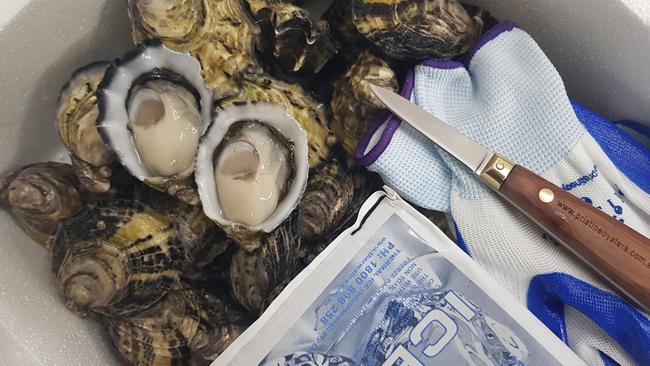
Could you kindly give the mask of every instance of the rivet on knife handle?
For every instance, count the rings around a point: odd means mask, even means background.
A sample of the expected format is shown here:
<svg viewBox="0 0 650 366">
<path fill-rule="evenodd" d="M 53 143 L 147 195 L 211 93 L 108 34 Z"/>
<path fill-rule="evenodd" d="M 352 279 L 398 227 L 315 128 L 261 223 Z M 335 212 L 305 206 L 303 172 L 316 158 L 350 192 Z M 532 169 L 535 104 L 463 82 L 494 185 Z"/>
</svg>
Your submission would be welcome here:
<svg viewBox="0 0 650 366">
<path fill-rule="evenodd" d="M 514 166 L 514 164 L 502 157 L 496 154 L 494 154 L 480 174 L 480 177 L 495 190 L 499 190 L 507 178 Z"/>
<path fill-rule="evenodd" d="M 502 158 L 495 156 L 485 168 L 481 177 L 511 203 L 539 225 L 558 242 L 562 244 L 588 264 L 622 295 L 645 310 L 650 310 L 650 240 L 602 211 L 586 203 L 532 172 L 518 165 L 506 165 Z"/>
</svg>

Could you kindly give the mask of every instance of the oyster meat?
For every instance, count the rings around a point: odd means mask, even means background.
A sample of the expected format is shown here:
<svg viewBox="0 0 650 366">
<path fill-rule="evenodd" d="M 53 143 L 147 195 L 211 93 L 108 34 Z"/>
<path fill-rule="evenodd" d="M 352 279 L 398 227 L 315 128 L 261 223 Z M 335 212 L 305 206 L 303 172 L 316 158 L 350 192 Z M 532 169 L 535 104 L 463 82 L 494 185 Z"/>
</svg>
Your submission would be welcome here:
<svg viewBox="0 0 650 366">
<path fill-rule="evenodd" d="M 51 246 L 60 221 L 75 215 L 82 209 L 82 198 L 79 192 L 79 184 L 70 165 L 50 162 L 51 163 L 39 163 L 26 166 L 15 171 L 0 179 L 0 205 L 7 207 L 11 212 L 25 233 L 38 243 L 47 248 Z"/>
<path fill-rule="evenodd" d="M 239 81 L 244 73 L 260 73 L 261 69 L 255 59 L 255 47 L 259 33 L 259 27 L 254 23 L 244 5 L 243 0 L 129 0 L 129 13 L 131 21 L 133 38 L 136 43 L 140 43 L 147 39 L 159 39 L 169 48 L 178 51 L 187 51 L 201 61 L 202 71 L 206 83 L 214 92 L 215 100 L 239 93 Z"/>
<path fill-rule="evenodd" d="M 475 13 L 470 16 L 458 0 L 386 0 L 382 1 L 366 0 L 351 0 L 353 21 L 360 33 L 388 56 L 400 60 L 420 60 L 428 58 L 452 58 L 468 50 L 481 33 L 483 25 L 482 17 L 479 13 Z"/>
<path fill-rule="evenodd" d="M 133 51 L 111 65 L 97 91 L 100 115 L 97 121 L 97 128 L 105 143 L 112 147 L 121 162 L 131 174 L 148 185 L 177 197 L 190 204 L 198 204 L 199 200 L 193 182 L 194 159 L 200 138 L 207 129 L 211 121 L 212 107 L 212 94 L 202 80 L 199 62 L 188 54 L 171 51 L 156 41 L 149 41 L 139 46 Z"/>
<path fill-rule="evenodd" d="M 250 322 L 243 312 L 233 305 L 229 299 L 209 297 L 199 291 L 185 286 L 177 290 L 170 291 L 160 302 L 137 316 L 126 318 L 114 318 L 106 319 L 107 328 L 114 344 L 124 359 L 132 365 L 145 366 L 157 366 L 189 364 L 208 365 L 236 339 L 246 329 Z"/>
<path fill-rule="evenodd" d="M 247 104 L 239 106 L 231 106 L 217 112 L 213 125 L 202 141 L 197 156 L 196 181 L 205 214 L 222 227 L 231 238 L 248 251 L 256 249 L 263 242 L 261 237 L 277 228 L 290 214 L 297 205 L 306 185 L 308 175 L 307 142 L 304 131 L 280 106 L 259 104 Z"/>
<path fill-rule="evenodd" d="M 138 201 L 117 200 L 99 204 L 90 204 L 76 216 L 61 222 L 52 249 L 52 265 L 58 279 L 60 291 L 67 307 L 81 315 L 87 315 L 90 311 L 109 316 L 133 316 L 153 305 L 178 284 L 181 272 L 191 260 L 192 249 L 179 233 L 177 226 L 171 218 Z"/>
<path fill-rule="evenodd" d="M 231 259 L 229 270 L 230 287 L 234 298 L 254 315 L 260 315 L 268 302 L 268 297 L 275 288 L 283 283 L 290 281 L 296 273 L 298 264 L 298 255 L 300 251 L 301 241 L 297 231 L 297 214 L 295 213 L 271 233 L 263 237 L 263 242 L 257 250 L 250 252 L 240 248 Z"/>
<path fill-rule="evenodd" d="M 364 51 L 347 72 L 344 78 L 338 81 L 335 85 L 331 101 L 332 112 L 334 117 L 330 127 L 349 158 L 353 158 L 360 138 L 385 109 L 384 105 L 374 94 L 370 88 L 371 84 L 396 91 L 398 87 L 397 77 L 389 64 L 381 58 L 376 56 L 370 51 Z"/>
<path fill-rule="evenodd" d="M 94 62 L 75 71 L 68 82 L 62 89 L 59 95 L 57 117 L 57 129 L 62 141 L 71 154 L 72 164 L 83 188 L 89 192 L 102 193 L 108 192 L 111 186 L 110 179 L 113 172 L 111 165 L 115 159 L 113 152 L 105 144 L 97 131 L 96 123 L 99 113 L 99 109 L 97 105 L 96 91 L 99 84 L 102 80 L 109 63 L 105 62 Z"/>
<path fill-rule="evenodd" d="M 289 115 L 295 119 L 306 133 L 309 145 L 309 164 L 311 168 L 318 166 L 321 162 L 327 159 L 330 153 L 330 145 L 327 114 L 325 106 L 317 102 L 306 93 L 299 85 L 282 82 L 269 76 L 251 76 L 243 79 L 241 92 L 237 95 L 226 99 L 218 103 L 223 107 L 245 103 L 269 103 L 278 104 L 284 107 Z"/>
<path fill-rule="evenodd" d="M 263 54 L 285 70 L 284 72 L 308 74 L 318 73 L 332 56 L 338 52 L 338 44 L 333 38 L 329 30 L 329 24 L 325 21 L 313 22 L 307 10 L 288 1 L 278 0 L 247 0 L 255 21 L 261 29 L 259 47 Z"/>
</svg>

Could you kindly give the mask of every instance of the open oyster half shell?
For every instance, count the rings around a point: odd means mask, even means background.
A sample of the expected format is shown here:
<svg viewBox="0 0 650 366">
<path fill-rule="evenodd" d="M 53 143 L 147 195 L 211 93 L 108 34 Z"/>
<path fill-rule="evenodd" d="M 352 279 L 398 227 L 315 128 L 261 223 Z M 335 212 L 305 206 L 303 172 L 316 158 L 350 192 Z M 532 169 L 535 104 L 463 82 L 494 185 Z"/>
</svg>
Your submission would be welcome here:
<svg viewBox="0 0 650 366">
<path fill-rule="evenodd" d="M 265 104 L 246 104 L 238 106 L 232 105 L 218 111 L 212 126 L 203 138 L 198 151 L 195 178 L 205 214 L 223 228 L 227 235 L 248 252 L 261 246 L 262 236 L 278 227 L 295 209 L 306 186 L 309 171 L 307 138 L 303 129 L 281 106 Z"/>
<path fill-rule="evenodd" d="M 100 114 L 97 120 L 97 128 L 105 143 L 109 145 L 129 172 L 138 179 L 158 190 L 167 192 L 190 204 L 198 204 L 199 200 L 193 181 L 194 159 L 199 140 L 210 124 L 212 112 L 212 92 L 202 80 L 200 63 L 189 54 L 169 50 L 158 41 L 151 40 L 142 44 L 109 67 L 97 91 L 97 95 Z"/>
</svg>

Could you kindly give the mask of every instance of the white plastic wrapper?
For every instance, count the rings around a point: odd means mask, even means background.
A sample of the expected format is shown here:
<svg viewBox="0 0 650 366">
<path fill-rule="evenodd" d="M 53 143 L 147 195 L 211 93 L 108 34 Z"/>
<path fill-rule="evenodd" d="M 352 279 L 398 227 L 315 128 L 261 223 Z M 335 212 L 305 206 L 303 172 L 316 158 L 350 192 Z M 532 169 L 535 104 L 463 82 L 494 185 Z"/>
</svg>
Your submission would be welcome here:
<svg viewBox="0 0 650 366">
<path fill-rule="evenodd" d="M 585 365 L 582 361 L 526 309 L 518 303 L 436 227 L 395 194 L 391 190 L 376 193 L 364 204 L 356 224 L 341 235 L 298 276 L 272 304 L 269 308 L 213 365 L 317 366 L 442 365 Z"/>
</svg>

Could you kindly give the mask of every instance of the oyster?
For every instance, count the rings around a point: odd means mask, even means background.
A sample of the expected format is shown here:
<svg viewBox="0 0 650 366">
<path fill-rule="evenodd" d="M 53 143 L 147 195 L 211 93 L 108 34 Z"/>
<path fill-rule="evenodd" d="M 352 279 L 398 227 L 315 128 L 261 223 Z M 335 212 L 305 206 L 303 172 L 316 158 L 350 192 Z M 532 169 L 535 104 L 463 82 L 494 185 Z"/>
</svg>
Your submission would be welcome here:
<svg viewBox="0 0 650 366">
<path fill-rule="evenodd" d="M 247 0 L 255 21 L 261 29 L 259 47 L 263 54 L 283 68 L 285 72 L 308 74 L 318 73 L 332 56 L 338 52 L 338 45 L 329 31 L 329 26 L 326 21 L 312 22 L 309 13 L 304 9 L 287 1 L 279 0 Z"/>
<path fill-rule="evenodd" d="M 324 17 L 329 24 L 332 32 L 337 41 L 341 44 L 341 50 L 345 51 L 338 54 L 345 60 L 348 65 L 354 62 L 360 54 L 371 46 L 370 42 L 363 37 L 358 31 L 353 21 L 352 12 L 352 4 L 350 0 L 335 0 L 324 15 Z"/>
<path fill-rule="evenodd" d="M 158 301 L 170 290 L 176 287 L 181 273 L 195 258 L 197 246 L 203 244 L 193 240 L 195 236 L 186 237 L 181 225 L 171 217 L 137 201 L 118 200 L 99 204 L 90 204 L 76 216 L 61 222 L 52 249 L 52 265 L 59 282 L 60 290 L 67 307 L 84 316 L 91 311 L 108 316 L 132 316 L 146 309 Z"/>
<path fill-rule="evenodd" d="M 113 172 L 111 166 L 115 159 L 113 152 L 105 144 L 97 131 L 96 122 L 100 110 L 97 105 L 96 90 L 110 64 L 107 62 L 94 62 L 75 71 L 67 84 L 63 87 L 58 99 L 57 127 L 60 137 L 65 146 L 71 153 L 72 164 L 83 188 L 89 192 L 102 193 L 109 191 L 110 187 L 110 178 Z"/>
<path fill-rule="evenodd" d="M 226 99 L 220 102 L 220 106 L 236 105 L 247 102 L 257 102 L 278 104 L 284 107 L 288 113 L 298 122 L 307 135 L 309 146 L 308 154 L 310 168 L 315 167 L 327 158 L 330 153 L 329 145 L 333 142 L 329 140 L 328 121 L 325 106 L 318 103 L 307 94 L 299 85 L 286 83 L 268 76 L 249 76 L 242 81 L 242 89 L 240 94 Z"/>
<path fill-rule="evenodd" d="M 111 318 L 106 320 L 108 330 L 113 342 L 125 360 L 133 365 L 156 366 L 188 364 L 208 365 L 236 339 L 250 325 L 250 320 L 226 299 L 216 299 L 188 287 L 183 287 L 177 290 L 170 291 L 160 302 L 137 316 L 126 318 Z"/>
<path fill-rule="evenodd" d="M 159 39 L 169 48 L 178 51 L 187 51 L 200 60 L 205 81 L 214 92 L 215 100 L 239 93 L 239 81 L 244 73 L 256 73 L 261 72 L 254 55 L 259 29 L 246 10 L 242 0 L 129 0 L 128 8 L 131 21 L 133 39 L 137 44 L 152 38 Z"/>
<path fill-rule="evenodd" d="M 361 136 L 380 115 L 385 109 L 384 104 L 374 95 L 369 85 L 381 86 L 396 91 L 398 87 L 397 77 L 389 64 L 369 51 L 364 51 L 350 68 L 343 79 L 339 80 L 335 85 L 331 101 L 332 112 L 334 117 L 330 127 L 344 150 L 350 158 L 354 157 L 356 147 Z"/>
<path fill-rule="evenodd" d="M 346 214 L 351 203 L 355 198 L 355 186 L 361 186 L 360 182 L 354 182 L 364 178 L 360 175 L 353 175 L 345 165 L 335 159 L 324 165 L 309 178 L 306 190 L 298 206 L 299 215 L 298 228 L 301 238 L 308 242 L 326 234 L 334 228 Z"/>
<path fill-rule="evenodd" d="M 111 65 L 99 87 L 97 93 L 100 114 L 97 120 L 97 128 L 102 138 L 117 154 L 121 163 L 138 179 L 159 190 L 167 192 L 190 204 L 198 204 L 199 200 L 193 181 L 194 159 L 200 138 L 207 129 L 211 121 L 212 107 L 212 94 L 201 79 L 199 62 L 188 54 L 171 51 L 157 41 L 148 41 Z"/>
<path fill-rule="evenodd" d="M 301 231 L 306 233 L 308 240 L 303 237 L 304 249 L 301 258 L 302 265 L 306 266 L 345 230 L 353 225 L 356 221 L 359 210 L 365 201 L 375 192 L 381 188 L 382 182 L 378 175 L 363 170 L 347 172 L 337 165 L 331 165 L 321 172 L 315 174 L 317 178 L 308 184 L 308 189 L 305 194 L 305 203 L 300 202 L 302 210 L 300 214 L 299 227 Z M 320 223 L 317 218 L 320 214 L 329 218 L 328 224 Z M 327 207 L 322 203 L 328 201 L 337 203 Z M 329 194 L 319 193 L 321 189 Z M 338 179 L 346 183 L 337 183 Z M 352 185 L 352 192 L 350 192 L 350 181 Z"/>
<path fill-rule="evenodd" d="M 290 214 L 297 205 L 306 185 L 308 173 L 306 134 L 295 121 L 280 106 L 247 104 L 239 106 L 231 106 L 217 112 L 213 125 L 202 141 L 197 154 L 196 180 L 205 214 L 221 226 L 232 239 L 244 249 L 252 251 L 261 245 L 265 233 L 269 233 L 279 226 Z"/>
<path fill-rule="evenodd" d="M 9 208 L 20 226 L 33 240 L 47 248 L 51 246 L 60 221 L 75 215 L 82 209 L 82 198 L 79 192 L 79 184 L 70 165 L 58 163 L 36 163 L 19 169 L 0 179 L 0 205 Z"/>
<path fill-rule="evenodd" d="M 388 56 L 400 60 L 420 60 L 428 58 L 452 58 L 466 51 L 478 37 L 482 30 L 483 22 L 480 14 L 474 14 L 470 16 L 458 0 L 386 0 L 381 2 L 370 0 L 351 0 L 353 20 L 359 32 Z"/>
<path fill-rule="evenodd" d="M 301 242 L 297 230 L 297 214 L 294 214 L 279 227 L 271 233 L 263 237 L 263 242 L 257 250 L 249 252 L 240 248 L 232 257 L 229 270 L 230 287 L 234 297 L 238 302 L 254 314 L 259 315 L 263 310 L 268 297 L 272 290 L 286 281 L 292 279 L 296 272 Z"/>
</svg>

